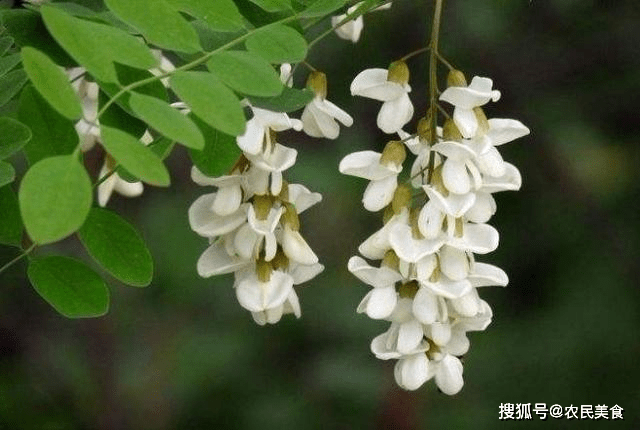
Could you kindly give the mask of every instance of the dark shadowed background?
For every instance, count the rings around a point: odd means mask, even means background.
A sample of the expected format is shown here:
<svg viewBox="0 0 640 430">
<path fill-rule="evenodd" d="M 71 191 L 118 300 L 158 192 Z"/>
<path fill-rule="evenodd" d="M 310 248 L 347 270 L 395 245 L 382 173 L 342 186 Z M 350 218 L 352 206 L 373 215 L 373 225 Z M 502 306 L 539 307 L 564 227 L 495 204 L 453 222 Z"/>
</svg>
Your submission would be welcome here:
<svg viewBox="0 0 640 430">
<path fill-rule="evenodd" d="M 369 352 L 369 342 L 388 325 L 355 313 L 356 306 L 368 289 L 345 269 L 360 242 L 379 227 L 378 215 L 364 212 L 360 200 L 367 181 L 339 175 L 337 165 L 345 154 L 364 149 L 381 150 L 387 138 L 374 127 L 379 102 L 349 96 L 349 83 L 362 68 L 380 67 L 426 44 L 432 1 L 396 0 L 391 10 L 367 15 L 361 41 L 356 45 L 331 36 L 318 45 L 309 62 L 329 75 L 329 99 L 351 113 L 356 122 L 335 141 L 307 139 L 299 134 L 281 134 L 282 142 L 299 150 L 298 163 L 286 176 L 322 193 L 325 200 L 302 216 L 304 234 L 326 267 L 325 272 L 298 290 L 303 310 L 302 320 L 286 317 L 276 326 L 258 327 L 236 301 L 231 275 L 201 280 L 194 267 L 207 242 L 189 229 L 186 210 L 199 195 L 212 191 L 191 183 L 187 153 L 178 148 L 169 160 L 173 185 L 169 190 L 147 188 L 143 197 L 131 200 L 116 197 L 108 204 L 140 227 L 157 264 L 153 283 L 145 289 L 128 288 L 111 279 L 112 308 L 106 317 L 89 320 L 66 320 L 44 303 L 23 276 L 24 266 L 3 274 L 0 283 L 0 429 L 347 429 L 640 428 L 639 303 L 638 263 L 640 178 L 640 1 L 576 0 L 446 0 L 440 41 L 442 55 L 468 75 L 491 76 L 503 99 L 487 107 L 488 116 L 520 119 L 532 134 L 500 148 L 504 158 L 519 167 L 523 177 L 522 191 L 497 194 L 498 212 L 490 222 L 500 231 L 500 248 L 479 260 L 501 266 L 510 276 L 510 286 L 480 291 L 494 310 L 494 320 L 485 332 L 470 334 L 472 346 L 465 358 L 463 391 L 452 398 L 438 392 L 431 381 L 416 392 L 403 392 L 393 383 L 393 363 L 380 361 Z M 549 405 L 621 405 L 625 421 L 533 420 L 527 423 L 498 421 L 500 403 L 543 403 Z M 426 107 L 426 56 L 410 59 L 412 98 L 418 112 Z M 67 253 L 83 255 L 78 241 L 74 238 L 62 243 Z"/>
</svg>

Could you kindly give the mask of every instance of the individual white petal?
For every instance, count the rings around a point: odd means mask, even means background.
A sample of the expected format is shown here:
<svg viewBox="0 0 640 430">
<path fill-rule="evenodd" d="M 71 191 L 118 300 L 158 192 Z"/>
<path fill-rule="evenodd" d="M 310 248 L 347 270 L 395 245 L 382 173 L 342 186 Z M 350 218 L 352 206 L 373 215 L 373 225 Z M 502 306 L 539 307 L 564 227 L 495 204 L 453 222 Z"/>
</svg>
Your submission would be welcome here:
<svg viewBox="0 0 640 430">
<path fill-rule="evenodd" d="M 435 381 L 439 389 L 444 393 L 448 395 L 453 395 L 459 392 L 462 388 L 464 383 L 462 378 L 463 368 L 462 364 L 457 357 L 447 354 L 438 364 L 435 374 Z"/>
<path fill-rule="evenodd" d="M 493 145 L 498 146 L 512 141 L 529 134 L 530 130 L 523 124 L 519 121 L 511 119 L 503 119 L 493 118 L 488 120 L 490 128 L 486 135 L 491 141 Z"/>
<path fill-rule="evenodd" d="M 279 171 L 275 171 L 271 173 L 271 178 L 270 191 L 272 195 L 279 195 L 282 189 L 283 181 L 283 176 L 281 172 Z"/>
<path fill-rule="evenodd" d="M 394 349 L 387 347 L 388 333 L 386 332 L 375 337 L 372 341 L 370 346 L 371 350 L 375 355 L 379 359 L 384 360 L 400 358 L 402 355 Z"/>
<path fill-rule="evenodd" d="M 301 310 L 299 301 L 298 297 L 293 288 L 292 288 L 283 306 L 283 313 L 286 314 L 292 313 L 297 317 L 295 318 L 300 318 L 301 314 Z"/>
<path fill-rule="evenodd" d="M 239 185 L 221 187 L 218 191 L 212 207 L 213 211 L 219 215 L 224 216 L 229 215 L 237 211 L 242 201 L 242 191 Z"/>
<path fill-rule="evenodd" d="M 469 273 L 470 266 L 468 257 L 464 251 L 445 245 L 440 250 L 439 254 L 440 258 L 440 266 L 442 273 L 452 280 L 457 281 L 465 279 Z"/>
<path fill-rule="evenodd" d="M 437 298 L 427 287 L 420 287 L 413 300 L 412 309 L 414 315 L 419 322 L 426 325 L 434 323 L 436 321 L 437 313 Z"/>
<path fill-rule="evenodd" d="M 247 213 L 247 218 L 248 222 L 252 229 L 258 233 L 263 235 L 274 232 L 284 210 L 284 207 L 270 208 L 269 212 L 265 220 L 258 220 L 253 205 L 249 205 Z"/>
<path fill-rule="evenodd" d="M 394 284 L 402 279 L 402 276 L 396 271 L 384 266 L 377 268 L 370 266 L 365 260 L 358 256 L 352 256 L 348 262 L 348 270 L 365 283 L 374 287 L 387 287 Z"/>
<path fill-rule="evenodd" d="M 381 210 L 391 202 L 397 186 L 397 175 L 393 175 L 382 179 L 371 181 L 365 190 L 362 201 L 366 210 L 374 212 Z"/>
<path fill-rule="evenodd" d="M 430 377 L 429 366 L 429 361 L 425 353 L 417 353 L 403 358 L 396 363 L 394 370 L 394 376 L 397 383 L 401 388 L 408 390 L 416 390 L 422 386 Z"/>
<path fill-rule="evenodd" d="M 441 239 L 414 239 L 412 233 L 411 226 L 404 224 L 396 224 L 389 230 L 389 243 L 400 259 L 404 260 L 411 263 L 415 263 L 427 255 L 436 252 L 442 246 L 443 242 Z"/>
<path fill-rule="evenodd" d="M 447 159 L 443 165 L 442 174 L 443 184 L 450 192 L 458 194 L 467 194 L 471 189 L 471 181 L 466 167 L 464 162 L 451 159 Z"/>
<path fill-rule="evenodd" d="M 397 294 L 394 286 L 393 285 L 386 287 L 374 288 L 367 296 L 367 301 L 365 305 L 365 311 L 368 316 L 373 319 L 384 319 L 389 317 L 392 313 L 397 302 Z"/>
<path fill-rule="evenodd" d="M 502 157 L 498 151 L 495 147 L 491 147 L 487 152 L 477 157 L 476 161 L 478 165 L 479 170 L 486 175 L 493 177 L 499 177 L 503 176 L 506 172 L 506 166 L 504 161 Z"/>
<path fill-rule="evenodd" d="M 485 254 L 493 251 L 498 248 L 499 238 L 499 233 L 495 228 L 487 224 L 474 224 L 468 223 L 464 225 L 464 231 L 462 241 L 468 251 L 478 254 Z M 462 249 L 466 249 L 457 244 L 450 243 L 451 245 Z"/>
<path fill-rule="evenodd" d="M 263 144 L 266 130 L 261 122 L 255 117 L 247 121 L 245 132 L 241 135 L 237 137 L 236 141 L 241 150 L 249 154 L 258 154 L 263 148 Z"/>
<path fill-rule="evenodd" d="M 339 133 L 339 126 L 334 120 L 322 112 L 318 112 L 314 105 L 313 107 L 313 101 L 306 106 L 302 114 L 301 118 L 303 125 L 303 129 L 306 134 L 312 137 L 322 138 L 325 137 L 336 139 Z"/>
<path fill-rule="evenodd" d="M 470 292 L 458 298 L 451 300 L 451 304 L 456 312 L 460 315 L 464 317 L 473 317 L 479 312 L 480 308 L 479 298 L 477 293 L 475 289 L 472 289 Z"/>
<path fill-rule="evenodd" d="M 496 211 L 497 206 L 495 200 L 491 194 L 484 192 L 478 192 L 474 194 L 476 197 L 473 206 L 465 212 L 465 215 L 468 220 L 475 223 L 487 223 Z"/>
<path fill-rule="evenodd" d="M 349 154 L 342 159 L 339 165 L 339 171 L 343 174 L 354 176 L 370 180 L 379 180 L 399 173 L 399 171 L 392 170 L 387 167 L 380 164 L 381 154 L 373 151 L 360 151 Z"/>
<path fill-rule="evenodd" d="M 266 284 L 264 295 L 264 309 L 273 308 L 282 305 L 287 299 L 293 287 L 293 278 L 287 274 L 279 271 L 275 271 L 271 273 L 270 279 Z"/>
<path fill-rule="evenodd" d="M 288 192 L 289 202 L 293 204 L 295 208 L 297 213 L 299 214 L 322 200 L 322 195 L 316 192 L 312 192 L 302 185 L 298 184 L 288 184 Z"/>
<path fill-rule="evenodd" d="M 289 273 L 292 277 L 294 281 L 294 286 L 308 281 L 312 279 L 324 270 L 324 265 L 317 263 L 310 265 L 297 265 L 292 269 L 290 269 Z"/>
<path fill-rule="evenodd" d="M 470 345 L 469 339 L 467 337 L 464 331 L 458 330 L 453 330 L 451 337 L 449 341 L 446 346 L 446 351 L 450 354 L 456 356 L 461 356 L 467 353 Z"/>
<path fill-rule="evenodd" d="M 143 193 L 144 187 L 142 183 L 138 181 L 134 182 L 130 182 L 126 181 L 118 176 L 116 172 L 113 176 L 116 178 L 114 187 L 114 191 L 126 197 L 135 197 L 140 195 Z"/>
<path fill-rule="evenodd" d="M 227 216 L 220 216 L 214 213 L 211 209 L 216 193 L 206 194 L 200 197 L 193 203 L 189 209 L 189 220 L 191 228 L 198 234 L 205 237 L 212 237 L 222 235 L 235 229 L 241 225 L 246 219 L 246 208 L 247 204 L 242 205 L 236 212 Z"/>
<path fill-rule="evenodd" d="M 324 99 L 317 103 L 317 108 L 338 121 L 344 125 L 348 127 L 353 124 L 353 118 L 346 112 L 333 103 L 328 100 Z"/>
<path fill-rule="evenodd" d="M 428 239 L 433 239 L 437 238 L 442 230 L 442 227 L 445 215 L 436 202 L 429 200 L 420 211 L 418 219 L 418 229 L 423 236 Z"/>
<path fill-rule="evenodd" d="M 363 29 L 363 19 L 361 15 L 355 19 L 346 23 L 341 26 L 336 28 L 335 31 L 336 35 L 342 39 L 352 41 L 350 42 L 356 43 L 359 39 L 361 33 Z M 339 15 L 331 18 L 332 26 L 335 27 L 342 21 L 346 18 L 346 15 Z"/>
<path fill-rule="evenodd" d="M 254 320 L 258 325 L 262 326 L 266 325 L 267 321 L 267 313 L 263 311 L 259 311 L 261 312 L 253 312 L 251 313 Z"/>
<path fill-rule="evenodd" d="M 436 344 L 441 346 L 446 345 L 449 341 L 451 337 L 451 325 L 448 323 L 435 322 L 429 326 L 429 338 Z"/>
<path fill-rule="evenodd" d="M 115 187 L 116 183 L 118 179 L 117 173 L 114 173 L 110 176 L 100 184 L 98 186 L 97 190 L 98 202 L 99 206 L 104 207 L 108 202 Z M 108 171 L 105 165 L 101 170 L 99 177 L 104 176 Z"/>
<path fill-rule="evenodd" d="M 202 277 L 207 277 L 234 272 L 248 265 L 248 261 L 238 257 L 229 255 L 224 248 L 224 243 L 221 241 L 217 241 L 205 250 L 198 260 L 197 265 L 197 272 Z"/>
<path fill-rule="evenodd" d="M 294 231 L 285 226 L 282 237 L 282 247 L 285 254 L 288 258 L 301 264 L 309 265 L 318 263 L 318 258 L 313 251 L 302 237 L 298 231 Z"/>
<path fill-rule="evenodd" d="M 296 149 L 289 148 L 277 143 L 274 146 L 272 151 L 267 154 L 263 154 L 255 155 L 247 154 L 247 158 L 256 166 L 261 169 L 272 172 L 276 171 L 280 172 L 289 168 L 295 164 L 297 153 Z"/>
<path fill-rule="evenodd" d="M 287 86 L 291 87 L 293 83 L 291 78 L 292 76 L 292 68 L 291 64 L 287 63 L 282 63 L 280 66 L 280 79 L 283 84 Z"/>
<path fill-rule="evenodd" d="M 274 233 L 269 233 L 264 236 L 264 247 L 265 255 L 264 257 L 265 261 L 271 261 L 275 257 L 277 250 L 277 241 Z"/>
<path fill-rule="evenodd" d="M 465 279 L 466 280 L 455 281 L 449 280 L 443 277 L 439 281 L 434 283 L 426 282 L 424 285 L 428 286 L 435 293 L 440 296 L 451 299 L 460 297 L 467 293 L 471 290 L 471 285 L 469 281 Z"/>
<path fill-rule="evenodd" d="M 484 263 L 476 262 L 473 267 L 473 269 L 468 278 L 473 287 L 496 286 L 506 286 L 508 283 L 508 276 L 503 270 L 496 266 Z"/>
<path fill-rule="evenodd" d="M 476 134 L 478 127 L 478 123 L 477 119 L 473 110 L 457 107 L 454 110 L 453 119 L 455 124 L 463 137 L 467 139 L 472 138 Z"/>
<path fill-rule="evenodd" d="M 425 256 L 419 260 L 415 263 L 416 275 L 417 279 L 428 279 L 431 275 L 437 264 L 437 259 L 435 254 L 430 254 Z"/>
<path fill-rule="evenodd" d="M 488 193 L 510 190 L 519 190 L 521 186 L 522 182 L 521 176 L 519 171 L 516 167 L 509 163 L 505 162 L 505 167 L 506 173 L 502 176 L 498 178 L 486 177 L 483 181 L 481 190 Z"/>
<path fill-rule="evenodd" d="M 483 300 L 479 298 L 479 310 L 477 314 L 473 317 L 460 317 L 462 316 L 456 318 L 456 326 L 459 326 L 459 329 L 465 331 L 483 331 L 490 324 L 492 316 L 492 312 L 490 306 Z"/>
<path fill-rule="evenodd" d="M 406 92 L 402 85 L 394 82 L 387 82 L 388 70 L 377 68 L 367 69 L 361 72 L 356 76 L 351 84 L 350 89 L 352 95 L 362 96 L 385 102 L 396 99 Z"/>
<path fill-rule="evenodd" d="M 448 102 L 458 108 L 469 110 L 473 109 L 475 107 L 485 105 L 491 98 L 492 94 L 475 90 L 468 87 L 449 87 L 440 95 L 440 100 Z"/>
<path fill-rule="evenodd" d="M 243 187 L 245 190 L 246 195 L 263 195 L 267 194 L 269 187 L 270 172 L 252 165 L 249 169 L 243 176 Z"/>
<path fill-rule="evenodd" d="M 456 218 L 458 218 L 465 214 L 472 206 L 476 199 L 476 193 L 456 194 L 451 193 L 448 197 L 445 197 L 431 186 L 429 185 L 425 185 L 422 187 L 431 200 L 438 206 L 441 211 Z"/>
<path fill-rule="evenodd" d="M 382 131 L 388 134 L 396 133 L 411 120 L 414 110 L 412 103 L 407 93 L 405 93 L 395 99 L 384 102 L 377 116 L 377 125 Z"/>
<path fill-rule="evenodd" d="M 418 347 L 424 335 L 423 329 L 421 323 L 415 319 L 413 319 L 405 323 L 401 323 L 398 334 L 397 347 L 398 352 L 404 354 L 408 354 L 414 351 L 414 349 Z"/>
<path fill-rule="evenodd" d="M 237 231 L 234 238 L 234 247 L 238 255 L 242 258 L 247 260 L 254 259 L 257 245 L 262 238 L 249 224 L 243 224 Z"/>
</svg>

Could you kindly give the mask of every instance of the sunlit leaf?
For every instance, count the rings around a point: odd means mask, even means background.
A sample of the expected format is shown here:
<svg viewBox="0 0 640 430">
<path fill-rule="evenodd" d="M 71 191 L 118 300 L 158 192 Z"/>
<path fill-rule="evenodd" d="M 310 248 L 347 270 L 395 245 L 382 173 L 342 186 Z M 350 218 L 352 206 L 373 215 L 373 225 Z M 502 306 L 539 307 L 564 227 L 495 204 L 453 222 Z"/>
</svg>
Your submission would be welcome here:
<svg viewBox="0 0 640 430">
<path fill-rule="evenodd" d="M 109 305 L 109 291 L 100 276 L 82 262 L 68 257 L 60 256 L 47 256 L 31 260 L 27 272 L 30 281 L 37 292 L 44 299 L 57 311 L 64 316 L 70 318 L 80 318 L 101 316 L 107 313 Z"/>
<path fill-rule="evenodd" d="M 113 61 L 134 67 L 144 69 L 152 68 L 157 64 L 157 60 L 146 45 L 136 37 L 111 26 L 93 22 L 71 16 L 56 8 L 45 4 L 41 8 L 41 12 L 47 27 L 58 43 L 85 68 L 99 80 L 107 82 L 117 82 L 117 76 Z"/>
<path fill-rule="evenodd" d="M 348 0 L 318 0 L 313 3 L 306 9 L 300 13 L 300 16 L 305 17 L 319 17 L 324 16 L 336 10 L 345 5 Z"/>
<path fill-rule="evenodd" d="M 141 32 L 149 42 L 163 48 L 190 53 L 197 52 L 201 50 L 196 32 L 187 20 L 183 18 L 177 10 L 172 7 L 164 0 L 105 0 L 107 7 L 123 20 Z"/>
<path fill-rule="evenodd" d="M 116 278 L 126 284 L 141 287 L 147 286 L 151 281 L 153 274 L 153 263 L 152 258 L 144 242 L 134 227 L 114 212 L 99 208 L 93 208 L 83 226 L 79 231 L 79 237 L 90 255 L 107 271 Z"/>
<path fill-rule="evenodd" d="M 6 158 L 22 148 L 31 139 L 32 134 L 29 128 L 20 122 L 11 118 L 5 117 L 0 117 L 0 160 Z"/>
<path fill-rule="evenodd" d="M 168 3 L 177 9 L 186 13 L 207 23 L 210 28 L 219 31 L 227 31 L 232 32 L 244 29 L 244 20 L 237 7 L 232 0 L 219 0 L 211 1 L 189 0 L 167 0 Z"/>
<path fill-rule="evenodd" d="M 157 156 L 139 140 L 127 133 L 111 127 L 101 126 L 101 132 L 102 142 L 105 149 L 115 160 L 132 174 L 141 180 L 152 185 L 161 186 L 168 186 L 170 183 L 170 177 L 168 172 L 161 159 Z"/>
<path fill-rule="evenodd" d="M 307 44 L 305 39 L 293 28 L 282 25 L 275 25 L 266 27 L 257 31 L 247 38 L 245 42 L 247 49 L 252 52 L 263 57 L 268 61 L 273 63 L 294 62 L 298 62 L 305 59 L 307 51 Z"/>
<path fill-rule="evenodd" d="M 207 63 L 209 70 L 218 76 L 225 84 L 241 93 L 259 96 L 276 96 L 282 92 L 283 86 L 278 75 L 270 64 L 266 60 L 261 57 L 246 51 L 223 51 L 212 56 Z"/>
<path fill-rule="evenodd" d="M 19 191 L 19 200 L 21 213 L 27 232 L 33 241 L 38 244 L 45 244 L 55 242 L 73 233 L 82 225 L 88 214 L 92 201 L 92 188 L 90 179 L 85 169 L 73 155 L 46 158 L 33 165 L 26 173 L 21 183 Z"/>
<path fill-rule="evenodd" d="M 164 135 L 188 147 L 201 150 L 204 146 L 204 141 L 201 133 L 197 126 L 184 115 L 174 108 L 170 107 L 168 103 L 153 97 L 132 93 L 129 102 L 130 106 L 135 113 L 152 127 Z"/>
<path fill-rule="evenodd" d="M 61 114 L 69 119 L 76 120 L 82 116 L 82 110 L 79 98 L 71 86 L 66 75 L 57 64 L 56 64 L 44 54 L 34 48 L 28 47 L 24 47 L 21 52 L 23 65 L 25 70 L 33 85 L 48 102 Z"/>
<path fill-rule="evenodd" d="M 177 72 L 170 79 L 170 85 L 176 93 L 191 109 L 197 115 L 213 127 L 225 133 L 236 136 L 244 132 L 246 120 L 238 99 L 234 93 L 222 83 L 220 79 L 211 73 L 199 72 Z"/>
</svg>

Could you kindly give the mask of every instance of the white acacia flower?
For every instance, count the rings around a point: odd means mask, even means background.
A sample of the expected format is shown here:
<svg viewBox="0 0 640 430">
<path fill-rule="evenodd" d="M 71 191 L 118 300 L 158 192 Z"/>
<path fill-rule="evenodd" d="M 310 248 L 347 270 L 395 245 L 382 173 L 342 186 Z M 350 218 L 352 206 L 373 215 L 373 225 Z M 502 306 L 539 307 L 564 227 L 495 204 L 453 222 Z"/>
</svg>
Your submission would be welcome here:
<svg viewBox="0 0 640 430">
<path fill-rule="evenodd" d="M 363 17 L 362 15 L 344 24 L 339 27 L 335 28 L 336 35 L 342 39 L 351 41 L 355 44 L 359 39 L 364 26 Z M 359 2 L 347 9 L 347 14 L 343 14 L 331 17 L 332 26 L 335 27 L 350 15 L 354 13 L 364 2 Z M 391 2 L 371 10 L 373 11 L 377 11 L 391 8 Z"/>
<path fill-rule="evenodd" d="M 134 182 L 130 182 L 126 181 L 119 176 L 117 172 L 113 172 L 108 178 L 98 185 L 97 190 L 99 207 L 105 207 L 109 200 L 113 192 L 115 192 L 126 197 L 137 197 L 143 193 L 144 187 L 142 183 L 138 181 Z M 99 173 L 99 177 L 103 177 L 111 172 L 115 166 L 108 166 L 115 163 L 109 161 L 110 157 L 107 157 Z"/>
<path fill-rule="evenodd" d="M 419 352 L 414 354 L 404 356 L 399 359 L 394 368 L 394 377 L 398 385 L 405 390 L 416 390 L 419 388 L 433 376 L 430 370 L 430 363 L 427 355 L 423 352 Z"/>
<path fill-rule="evenodd" d="M 255 270 L 249 269 L 239 273 L 236 277 L 235 288 L 238 301 L 244 308 L 252 312 L 262 312 L 282 306 L 288 298 L 293 289 L 294 281 L 292 276 L 279 270 L 271 271 L 268 281 L 261 281 L 258 277 Z"/>
<path fill-rule="evenodd" d="M 429 363 L 429 371 L 435 378 L 436 384 L 441 391 L 448 395 L 453 395 L 458 393 L 462 388 L 464 384 L 462 375 L 463 371 L 463 367 L 462 364 L 458 358 L 450 354 L 435 353 Z"/>
<path fill-rule="evenodd" d="M 402 165 L 394 163 L 381 164 L 381 160 L 382 154 L 372 151 L 361 151 L 349 154 L 342 159 L 339 166 L 339 171 L 344 174 L 360 177 L 371 181 L 366 189 L 362 200 L 365 208 L 370 211 L 374 212 L 382 209 L 390 203 L 397 187 L 397 177 L 402 169 Z"/>
<path fill-rule="evenodd" d="M 271 261 L 275 256 L 277 249 L 277 243 L 275 233 L 274 233 L 283 211 L 283 207 L 273 208 L 270 209 L 265 219 L 258 219 L 253 205 L 249 205 L 247 213 L 247 218 L 248 222 L 240 227 L 237 232 L 234 241 L 235 248 L 239 256 L 248 260 L 257 257 L 264 244 L 264 257 L 265 261 Z"/>
<path fill-rule="evenodd" d="M 275 112 L 255 107 L 251 107 L 254 117 L 247 121 L 245 132 L 236 139 L 238 146 L 248 155 L 256 155 L 262 152 L 269 152 L 272 144 L 270 134 L 272 130 L 276 132 L 292 129 L 298 131 L 302 130 L 303 123 L 299 120 L 290 118 L 286 113 L 279 112 Z"/>
<path fill-rule="evenodd" d="M 191 172 L 192 181 L 202 186 L 217 186 L 218 190 L 211 209 L 217 214 L 222 216 L 229 215 L 236 212 L 242 202 L 242 183 L 243 177 L 238 174 L 228 175 L 215 178 L 209 177 L 205 175 L 194 165 Z"/>
<path fill-rule="evenodd" d="M 383 266 L 376 268 L 369 266 L 364 259 L 354 256 L 348 261 L 348 270 L 362 281 L 374 287 L 363 299 L 357 309 L 359 313 L 365 312 L 371 319 L 384 319 L 389 317 L 395 308 L 397 300 L 397 295 L 395 287 L 395 283 L 402 279 L 402 275 L 396 271 L 388 267 Z"/>
<path fill-rule="evenodd" d="M 336 139 L 339 134 L 339 126 L 337 120 L 346 126 L 351 126 L 353 123 L 353 118 L 347 113 L 331 102 L 326 99 L 327 93 L 327 82 L 325 73 L 314 71 L 309 76 L 307 82 L 307 86 L 313 90 L 315 94 L 314 98 L 305 108 L 301 117 L 304 132 L 310 136 L 315 137 L 323 137 L 331 139 Z"/>
<path fill-rule="evenodd" d="M 493 83 L 491 79 L 482 77 L 475 76 L 467 87 L 453 86 L 449 87 L 441 94 L 440 99 L 449 103 L 455 106 L 454 110 L 453 119 L 456 125 L 464 138 L 470 138 L 474 136 L 478 128 L 478 122 L 473 109 L 486 104 L 489 100 L 498 101 L 501 95 L 498 90 L 492 90 Z"/>
<path fill-rule="evenodd" d="M 377 117 L 377 125 L 384 132 L 389 134 L 398 132 L 406 124 L 410 121 L 413 115 L 414 109 L 408 94 L 412 90 L 407 82 L 399 83 L 389 79 L 389 71 L 385 69 L 377 68 L 363 70 L 354 79 L 350 88 L 351 94 L 375 99 L 384 102 Z"/>
</svg>

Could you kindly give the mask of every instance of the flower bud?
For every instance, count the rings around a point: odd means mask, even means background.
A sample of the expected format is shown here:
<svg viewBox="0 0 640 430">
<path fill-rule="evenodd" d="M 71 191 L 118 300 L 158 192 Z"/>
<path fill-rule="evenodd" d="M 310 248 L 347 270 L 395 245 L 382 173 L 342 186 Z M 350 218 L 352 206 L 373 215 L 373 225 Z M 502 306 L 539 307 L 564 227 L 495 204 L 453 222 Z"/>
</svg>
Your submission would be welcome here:
<svg viewBox="0 0 640 430">
<path fill-rule="evenodd" d="M 456 125 L 452 119 L 447 119 L 443 126 L 443 137 L 445 141 L 462 141 L 462 135 Z"/>
<path fill-rule="evenodd" d="M 307 80 L 307 87 L 311 89 L 315 94 L 318 98 L 325 99 L 327 94 L 327 81 L 326 76 L 324 73 L 317 71 L 312 71 Z"/>
<path fill-rule="evenodd" d="M 401 85 L 407 84 L 409 80 L 409 70 L 407 64 L 403 61 L 399 60 L 391 63 L 388 69 L 388 74 L 387 81 L 397 83 Z"/>
<path fill-rule="evenodd" d="M 267 196 L 256 195 L 253 199 L 253 207 L 256 214 L 256 218 L 259 220 L 266 220 L 272 207 L 272 203 L 271 199 Z"/>
<path fill-rule="evenodd" d="M 257 277 L 260 282 L 269 282 L 273 269 L 271 264 L 261 259 L 261 260 L 256 261 L 256 273 Z"/>
<path fill-rule="evenodd" d="M 285 210 L 281 218 L 282 225 L 287 227 L 293 231 L 299 231 L 300 227 L 299 217 L 295 208 L 292 204 L 287 202 L 283 204 L 285 208 Z"/>
<path fill-rule="evenodd" d="M 392 205 L 390 204 L 385 207 L 385 209 L 383 213 L 383 224 L 385 224 L 395 215 L 393 209 Z"/>
<path fill-rule="evenodd" d="M 474 107 L 473 110 L 475 116 L 478 123 L 478 129 L 476 135 L 482 135 L 486 134 L 489 130 L 490 126 L 487 118 L 482 108 L 480 107 Z"/>
<path fill-rule="evenodd" d="M 385 254 L 381 263 L 381 267 L 384 266 L 397 271 L 399 270 L 399 258 L 396 253 L 392 250 L 388 250 Z"/>
<path fill-rule="evenodd" d="M 447 80 L 447 87 L 467 87 L 468 85 L 465 77 L 463 73 L 459 70 L 453 69 L 448 73 Z"/>
<path fill-rule="evenodd" d="M 432 134 L 432 114 L 430 109 L 426 116 L 421 118 L 418 122 L 417 127 L 417 133 L 420 140 L 432 144 L 435 142 L 431 142 Z"/>
<path fill-rule="evenodd" d="M 404 144 L 400 141 L 389 141 L 382 152 L 380 160 L 380 164 L 388 167 L 392 167 L 394 166 L 399 167 L 403 164 L 406 157 L 406 150 Z"/>
<path fill-rule="evenodd" d="M 412 188 L 406 185 L 407 184 L 402 184 L 397 187 L 394 193 L 391 205 L 394 213 L 399 214 L 403 208 L 408 207 L 412 197 Z"/>
</svg>

